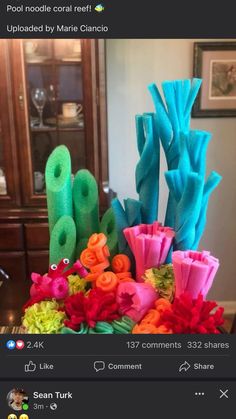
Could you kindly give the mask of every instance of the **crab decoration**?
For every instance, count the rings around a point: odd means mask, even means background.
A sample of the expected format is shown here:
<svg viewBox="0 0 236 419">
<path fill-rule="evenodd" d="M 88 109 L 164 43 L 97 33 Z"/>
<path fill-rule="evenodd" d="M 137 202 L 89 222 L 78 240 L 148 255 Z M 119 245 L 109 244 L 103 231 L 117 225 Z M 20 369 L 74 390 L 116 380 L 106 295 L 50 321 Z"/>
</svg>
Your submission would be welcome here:
<svg viewBox="0 0 236 419">
<path fill-rule="evenodd" d="M 74 273 L 78 274 L 82 278 L 86 276 L 88 273 L 82 265 L 78 259 L 73 265 L 72 268 L 68 269 L 68 266 L 70 262 L 69 259 L 65 258 L 60 261 L 58 265 L 52 264 L 49 269 L 49 272 L 43 275 L 43 276 L 37 273 L 32 273 L 31 276 L 33 283 L 30 290 L 30 295 L 33 300 L 35 297 L 46 298 L 54 298 L 58 300 L 65 299 L 68 295 L 69 291 L 68 276 Z"/>
</svg>

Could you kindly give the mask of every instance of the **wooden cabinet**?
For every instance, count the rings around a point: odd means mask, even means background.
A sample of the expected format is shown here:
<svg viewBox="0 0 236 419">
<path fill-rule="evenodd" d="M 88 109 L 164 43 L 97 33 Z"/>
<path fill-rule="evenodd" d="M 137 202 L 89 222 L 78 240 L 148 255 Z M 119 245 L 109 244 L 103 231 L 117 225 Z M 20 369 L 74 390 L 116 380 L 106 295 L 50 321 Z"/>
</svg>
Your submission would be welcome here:
<svg viewBox="0 0 236 419">
<path fill-rule="evenodd" d="M 25 235 L 26 245 L 28 249 L 33 250 L 46 250 L 48 249 L 49 237 L 49 231 L 48 224 L 46 223 L 28 223 L 24 225 L 25 229 Z"/>
<path fill-rule="evenodd" d="M 48 268 L 49 252 L 48 250 L 39 250 L 35 251 L 28 251 L 27 254 L 27 259 L 28 275 L 33 272 L 37 272 L 39 271 L 39 267 L 42 274 L 48 272 Z"/>
<path fill-rule="evenodd" d="M 24 248 L 23 227 L 21 224 L 9 223 L 5 223 L 7 224 L 0 224 L 0 251 L 19 250 L 23 250 Z"/>
<path fill-rule="evenodd" d="M 46 160 L 53 149 L 60 144 L 65 144 L 71 152 L 73 174 L 81 168 L 87 168 L 93 173 L 99 183 L 101 210 L 104 211 L 108 205 L 108 195 L 103 190 L 107 190 L 108 178 L 106 119 L 105 66 L 104 45 L 103 40 L 23 40 L 16 39 L 12 40 L 0 40 L 0 210 L 0 266 L 12 277 L 16 293 L 20 292 L 21 287 L 27 287 L 30 271 L 44 273 L 48 267 L 49 234 L 48 230 L 44 175 Z"/>
</svg>

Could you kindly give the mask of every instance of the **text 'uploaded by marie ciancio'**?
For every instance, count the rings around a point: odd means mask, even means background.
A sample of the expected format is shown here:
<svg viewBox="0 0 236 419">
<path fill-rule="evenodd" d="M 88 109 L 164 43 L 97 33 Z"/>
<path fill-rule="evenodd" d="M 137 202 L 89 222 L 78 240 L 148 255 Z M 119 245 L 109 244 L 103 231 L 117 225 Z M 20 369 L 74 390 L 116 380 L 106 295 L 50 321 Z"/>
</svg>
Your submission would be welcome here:
<svg viewBox="0 0 236 419">
<path fill-rule="evenodd" d="M 51 35 L 54 34 L 64 34 L 71 33 L 75 34 L 84 33 L 104 33 L 109 31 L 109 26 L 100 23 L 96 25 L 85 22 L 79 25 L 73 24 L 54 24 L 56 25 L 48 24 L 32 24 L 32 20 L 29 25 L 23 24 L 12 24 L 8 23 L 6 26 L 7 32 L 12 34 L 31 33 L 47 33 Z M 6 11 L 9 16 L 17 14 L 18 15 L 31 16 L 37 14 L 39 19 L 44 16 L 53 15 L 57 16 L 60 14 L 65 16 L 79 14 L 86 14 L 90 15 L 94 12 L 96 14 L 104 9 L 103 7 L 93 6 L 89 4 L 85 5 L 75 5 L 71 4 L 66 6 L 56 5 L 51 6 L 45 4 L 37 6 L 35 5 L 26 5 L 22 4 L 16 5 L 8 4 L 6 7 Z"/>
</svg>

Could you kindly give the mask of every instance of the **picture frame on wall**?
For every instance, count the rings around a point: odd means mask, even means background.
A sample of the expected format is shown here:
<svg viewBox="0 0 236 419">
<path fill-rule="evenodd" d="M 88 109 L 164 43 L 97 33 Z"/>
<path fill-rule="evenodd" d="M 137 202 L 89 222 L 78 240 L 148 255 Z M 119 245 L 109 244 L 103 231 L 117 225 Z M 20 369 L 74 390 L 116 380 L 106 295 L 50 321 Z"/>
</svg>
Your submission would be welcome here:
<svg viewBox="0 0 236 419">
<path fill-rule="evenodd" d="M 202 78 L 202 85 L 198 96 L 193 108 L 192 115 L 194 117 L 236 117 L 236 42 L 198 42 L 194 44 L 194 59 L 193 76 L 197 78 Z"/>
</svg>

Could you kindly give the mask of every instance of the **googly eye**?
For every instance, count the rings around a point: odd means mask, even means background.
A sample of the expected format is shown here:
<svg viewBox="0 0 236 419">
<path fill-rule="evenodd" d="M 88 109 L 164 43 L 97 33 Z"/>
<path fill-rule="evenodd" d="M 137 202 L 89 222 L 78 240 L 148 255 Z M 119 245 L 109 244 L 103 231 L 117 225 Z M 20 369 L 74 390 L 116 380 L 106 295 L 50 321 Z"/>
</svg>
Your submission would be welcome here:
<svg viewBox="0 0 236 419">
<path fill-rule="evenodd" d="M 51 267 L 51 268 L 53 271 L 57 270 L 57 265 L 56 264 L 52 264 Z"/>
<path fill-rule="evenodd" d="M 70 262 L 68 258 L 64 258 L 66 259 L 63 259 L 63 263 L 67 265 L 68 263 L 69 265 L 69 261 Z"/>
</svg>

